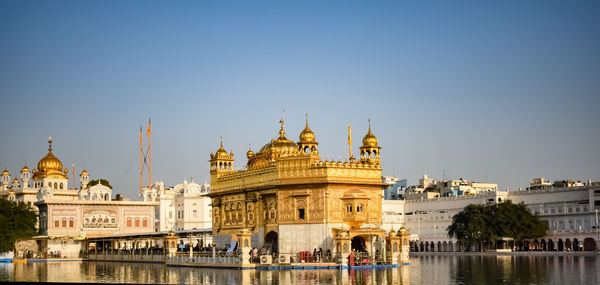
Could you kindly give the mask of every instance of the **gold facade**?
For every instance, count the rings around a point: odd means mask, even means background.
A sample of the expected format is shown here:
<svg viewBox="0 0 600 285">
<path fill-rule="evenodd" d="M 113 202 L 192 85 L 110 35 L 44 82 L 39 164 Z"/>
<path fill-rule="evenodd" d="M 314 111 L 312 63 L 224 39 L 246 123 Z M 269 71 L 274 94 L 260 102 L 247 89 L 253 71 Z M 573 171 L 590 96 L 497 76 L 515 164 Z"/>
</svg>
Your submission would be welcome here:
<svg viewBox="0 0 600 285">
<path fill-rule="evenodd" d="M 273 139 L 259 150 L 256 154 L 250 149 L 247 153 L 248 162 L 245 170 L 233 170 L 233 153 L 227 153 L 222 145 L 215 154 L 211 154 L 211 193 L 213 217 L 213 234 L 234 236 L 244 229 L 256 234 L 262 226 L 264 235 L 270 232 L 279 233 L 279 227 L 283 225 L 322 224 L 340 225 L 340 229 L 353 233 L 364 235 L 370 234 L 380 236 L 386 235 L 380 228 L 381 222 L 381 191 L 386 185 L 382 183 L 378 141 L 369 129 L 360 148 L 361 156 L 360 162 L 351 158 L 347 161 L 323 161 L 319 155 L 314 134 L 307 124 L 299 136 L 297 144 L 286 138 L 282 119 L 278 139 Z M 332 229 L 328 236 L 335 236 L 338 229 Z"/>
</svg>

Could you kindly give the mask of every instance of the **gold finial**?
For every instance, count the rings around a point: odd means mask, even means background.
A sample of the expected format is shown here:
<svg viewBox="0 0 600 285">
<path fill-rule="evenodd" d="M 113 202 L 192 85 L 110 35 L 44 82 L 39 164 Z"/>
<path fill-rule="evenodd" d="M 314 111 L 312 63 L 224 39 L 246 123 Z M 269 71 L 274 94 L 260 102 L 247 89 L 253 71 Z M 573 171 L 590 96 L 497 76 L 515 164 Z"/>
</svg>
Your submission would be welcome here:
<svg viewBox="0 0 600 285">
<path fill-rule="evenodd" d="M 223 147 L 223 143 L 222 136 L 220 136 L 220 147 L 222 148 Z"/>
<path fill-rule="evenodd" d="M 48 149 L 51 153 L 52 149 L 52 138 L 50 135 L 49 139 L 48 144 L 49 142 L 49 148 Z"/>
<path fill-rule="evenodd" d="M 280 138 L 285 138 L 284 135 L 285 134 L 284 127 L 284 122 L 283 118 L 279 121 L 281 125 L 281 128 L 279 132 L 280 136 Z"/>
<path fill-rule="evenodd" d="M 369 131 L 371 131 L 371 122 L 370 118 L 368 119 Z"/>
<path fill-rule="evenodd" d="M 307 113 L 305 114 L 306 118 L 306 125 L 308 128 L 308 114 Z"/>
</svg>

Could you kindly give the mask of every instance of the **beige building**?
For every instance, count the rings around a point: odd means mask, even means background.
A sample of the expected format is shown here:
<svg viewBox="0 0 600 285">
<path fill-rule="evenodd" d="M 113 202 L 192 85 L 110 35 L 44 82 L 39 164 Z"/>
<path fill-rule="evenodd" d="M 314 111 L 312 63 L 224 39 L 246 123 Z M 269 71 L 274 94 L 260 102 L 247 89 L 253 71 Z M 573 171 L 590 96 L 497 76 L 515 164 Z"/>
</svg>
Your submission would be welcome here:
<svg viewBox="0 0 600 285">
<path fill-rule="evenodd" d="M 116 201 L 112 199 L 112 189 L 102 184 L 89 185 L 89 173 L 84 169 L 79 176 L 81 185 L 80 189 L 69 189 L 68 169 L 63 169 L 63 164 L 52 152 L 52 141 L 50 137 L 48 152 L 37 164 L 37 169 L 30 170 L 26 166 L 21 169 L 21 181 L 15 178 L 11 184 L 7 183 L 10 179 L 10 174 L 6 169 L 0 176 L 2 183 L 0 198 L 26 203 L 34 208 L 38 213 L 38 227 L 40 236 L 35 237 L 38 248 L 25 248 L 41 254 L 52 252 L 61 252 L 61 256 L 77 257 L 81 249 L 81 241 L 87 237 L 108 236 L 118 234 L 154 232 L 154 207 L 159 204 L 155 202 L 144 202 Z M 21 256 L 22 252 L 17 252 L 17 256 Z"/>
</svg>

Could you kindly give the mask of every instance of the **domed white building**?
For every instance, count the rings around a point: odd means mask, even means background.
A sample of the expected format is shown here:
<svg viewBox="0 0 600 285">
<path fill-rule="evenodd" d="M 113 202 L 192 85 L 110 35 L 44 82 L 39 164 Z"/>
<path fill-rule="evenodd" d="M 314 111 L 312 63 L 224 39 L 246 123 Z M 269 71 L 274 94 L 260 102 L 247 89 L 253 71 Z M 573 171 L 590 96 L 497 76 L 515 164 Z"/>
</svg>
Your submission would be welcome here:
<svg viewBox="0 0 600 285">
<path fill-rule="evenodd" d="M 37 207 L 34 203 L 46 200 L 79 200 L 108 201 L 112 201 L 112 189 L 99 183 L 89 187 L 90 177 L 88 171 L 84 169 L 79 175 L 80 189 L 69 189 L 69 184 L 68 169 L 63 167 L 62 161 L 53 154 L 52 141 L 51 136 L 48 141 L 49 145 L 48 152 L 37 164 L 37 169 L 30 170 L 26 165 L 21 168 L 19 178 L 15 178 L 11 180 L 11 173 L 6 169 L 0 174 L 0 199 L 6 199 L 14 201 L 18 201 L 26 203 L 37 211 Z"/>
<path fill-rule="evenodd" d="M 125 234 L 154 232 L 155 208 L 159 204 L 154 202 L 143 202 L 112 199 L 112 189 L 100 183 L 90 186 L 90 177 L 87 170 L 83 170 L 79 175 L 80 189 L 69 189 L 68 169 L 63 169 L 63 163 L 52 152 L 52 141 L 50 137 L 48 152 L 37 164 L 37 169 L 30 170 L 27 166 L 22 167 L 20 173 L 20 180 L 16 178 L 12 179 L 9 171 L 5 169 L 0 175 L 0 199 L 5 199 L 27 203 L 39 213 L 38 226 L 40 236 L 34 238 L 38 244 L 37 248 L 28 249 L 35 252 L 39 249 L 45 249 L 49 251 L 61 251 L 63 256 L 76 257 L 82 249 L 81 240 L 86 237 L 110 236 L 116 234 Z M 22 253 L 17 252 L 18 257 Z"/>
</svg>

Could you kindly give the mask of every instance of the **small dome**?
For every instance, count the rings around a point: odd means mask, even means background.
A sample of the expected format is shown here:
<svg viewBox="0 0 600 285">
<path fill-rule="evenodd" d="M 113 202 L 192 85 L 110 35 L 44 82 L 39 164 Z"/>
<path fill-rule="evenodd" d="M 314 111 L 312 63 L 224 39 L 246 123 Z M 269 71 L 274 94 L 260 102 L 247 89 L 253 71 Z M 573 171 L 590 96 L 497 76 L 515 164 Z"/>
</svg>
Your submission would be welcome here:
<svg viewBox="0 0 600 285">
<path fill-rule="evenodd" d="M 88 172 L 86 172 L 88 171 L 84 169 L 80 174 L 80 176 L 89 176 Z"/>
<path fill-rule="evenodd" d="M 399 229 L 398 233 L 402 235 L 402 234 L 406 234 L 407 232 L 406 228 L 403 226 Z"/>
<path fill-rule="evenodd" d="M 315 143 L 315 135 L 313 131 L 310 128 L 308 124 L 308 117 L 306 120 L 306 125 L 303 131 L 300 133 L 299 138 L 299 142 L 302 143 Z"/>
<path fill-rule="evenodd" d="M 5 170 L 2 171 L 1 175 L 4 176 L 10 176 L 10 175 L 9 171 L 5 169 Z"/>
<path fill-rule="evenodd" d="M 254 153 L 249 146 L 249 149 L 246 154 L 248 159 L 252 158 L 252 156 L 253 158 L 255 154 Z"/>
<path fill-rule="evenodd" d="M 19 183 L 19 179 L 15 178 L 14 180 L 13 178 L 13 184 L 16 184 L 14 183 L 18 184 Z"/>
<path fill-rule="evenodd" d="M 30 170 L 25 164 L 21 170 L 21 172 L 29 172 Z"/>
<path fill-rule="evenodd" d="M 369 118 L 369 128 L 368 132 L 364 137 L 362 141 L 363 147 L 378 147 L 378 141 L 377 139 L 371 131 L 370 120 Z"/>
<path fill-rule="evenodd" d="M 348 233 L 345 231 L 341 231 L 338 233 L 338 237 L 348 237 Z"/>
<path fill-rule="evenodd" d="M 220 148 L 217 150 L 214 156 L 214 158 L 221 159 L 229 158 L 229 154 L 227 152 L 224 148 L 222 142 L 222 137 L 221 139 Z"/>
<path fill-rule="evenodd" d="M 396 230 L 395 232 L 392 228 L 388 234 L 389 237 L 396 237 L 397 235 Z"/>
</svg>

